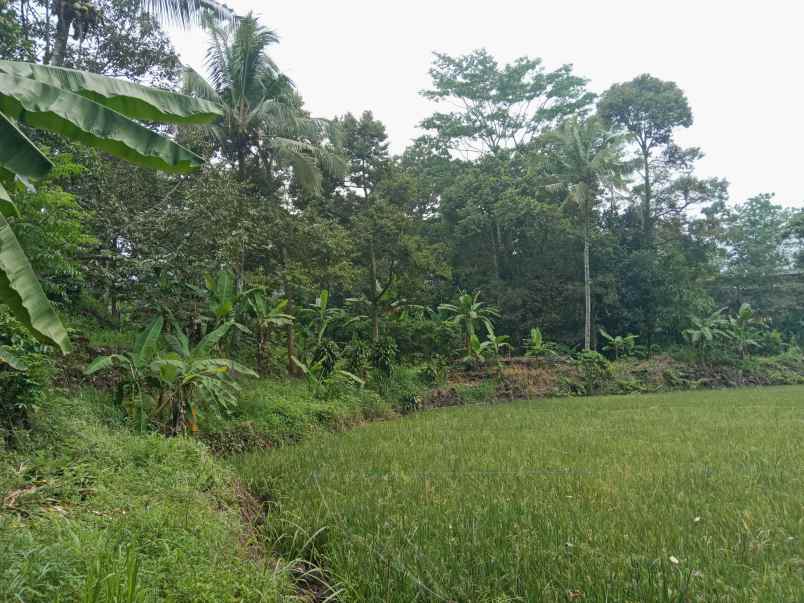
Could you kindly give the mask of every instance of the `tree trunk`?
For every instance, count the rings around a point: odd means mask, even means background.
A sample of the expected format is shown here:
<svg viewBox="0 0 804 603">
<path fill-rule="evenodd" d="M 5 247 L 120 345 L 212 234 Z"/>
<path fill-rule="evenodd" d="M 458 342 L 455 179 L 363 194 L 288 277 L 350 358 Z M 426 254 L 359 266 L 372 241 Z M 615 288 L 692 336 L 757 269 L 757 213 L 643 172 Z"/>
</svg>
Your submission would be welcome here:
<svg viewBox="0 0 804 603">
<path fill-rule="evenodd" d="M 370 272 L 369 277 L 371 281 L 370 286 L 371 295 L 370 299 L 372 318 L 372 343 L 378 343 L 380 334 L 379 305 L 380 301 L 378 297 L 377 271 L 375 247 L 373 238 L 369 241 L 370 263 Z"/>
<path fill-rule="evenodd" d="M 298 376 L 299 370 L 292 358 L 296 357 L 295 336 L 294 326 L 292 322 L 286 326 L 287 350 L 287 369 L 289 377 L 293 377 Z M 282 267 L 283 265 L 282 283 L 288 303 L 286 307 L 286 312 L 293 316 L 293 301 L 288 278 L 288 258 L 287 249 L 284 245 L 281 247 Z"/>
<path fill-rule="evenodd" d="M 585 305 L 585 320 L 584 343 L 584 350 L 591 350 L 591 288 L 590 265 L 590 253 L 589 234 L 587 229 L 584 239 L 584 283 Z"/>
<path fill-rule="evenodd" d="M 63 66 L 66 56 L 66 51 L 71 23 L 71 19 L 66 16 L 66 8 L 64 0 L 57 0 L 54 7 L 57 14 L 57 23 L 52 54 L 49 58 L 49 63 L 55 66 Z"/>
<path fill-rule="evenodd" d="M 293 324 L 287 324 L 287 349 L 288 371 L 289 376 L 293 377 L 298 375 L 298 368 L 293 359 L 296 355 L 295 342 L 295 334 Z"/>
<path fill-rule="evenodd" d="M 492 249 L 492 253 L 493 265 L 495 278 L 499 283 L 501 274 L 500 271 L 500 264 L 498 254 L 498 248 L 499 246 L 495 234 L 495 227 L 493 223 L 489 227 L 490 233 L 490 238 Z M 499 301 L 499 294 L 498 296 L 498 303 Z"/>
<path fill-rule="evenodd" d="M 653 248 L 653 226 L 652 203 L 652 185 L 650 175 L 650 157 L 648 149 L 643 148 L 642 153 L 643 171 L 643 183 L 644 187 L 642 205 L 642 215 L 644 244 L 645 248 Z"/>
</svg>

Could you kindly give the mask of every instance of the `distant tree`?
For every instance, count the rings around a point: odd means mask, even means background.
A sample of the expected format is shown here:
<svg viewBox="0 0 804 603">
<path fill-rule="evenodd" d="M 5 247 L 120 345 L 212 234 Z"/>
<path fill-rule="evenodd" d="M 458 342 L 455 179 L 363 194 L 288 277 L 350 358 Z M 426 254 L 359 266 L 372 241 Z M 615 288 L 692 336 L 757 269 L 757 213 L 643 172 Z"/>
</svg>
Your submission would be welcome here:
<svg viewBox="0 0 804 603">
<path fill-rule="evenodd" d="M 450 149 L 461 153 L 468 159 L 488 153 L 494 154 L 522 149 L 544 130 L 559 123 L 565 117 L 588 109 L 595 96 L 586 90 L 586 80 L 573 74 L 571 65 L 564 65 L 553 71 L 546 71 L 541 60 L 521 56 L 512 63 L 501 66 L 486 50 L 480 49 L 468 54 L 455 57 L 445 54 L 436 53 L 431 70 L 432 88 L 421 93 L 425 98 L 453 106 L 455 110 L 448 113 L 436 113 L 422 122 L 421 127 L 434 132 Z"/>
<path fill-rule="evenodd" d="M 725 269 L 721 277 L 723 301 L 736 308 L 747 302 L 763 315 L 772 317 L 779 328 L 797 331 L 795 316 L 804 317 L 801 301 L 804 290 L 804 280 L 795 271 L 797 250 L 788 237 L 793 210 L 773 203 L 773 194 L 760 194 L 735 207 L 723 217 L 722 224 L 724 230 L 723 241 L 726 256 Z"/>
<path fill-rule="evenodd" d="M 320 186 L 322 170 L 340 173 L 346 168 L 341 158 L 326 143 L 329 124 L 326 120 L 310 118 L 302 109 L 302 102 L 289 78 L 282 73 L 267 53 L 267 48 L 278 41 L 277 34 L 259 24 L 255 17 L 248 15 L 235 24 L 223 27 L 211 24 L 207 64 L 210 77 L 209 83 L 191 68 L 186 69 L 184 92 L 218 103 L 223 108 L 224 116 L 209 127 L 224 155 L 235 165 L 241 181 L 258 179 L 259 175 L 250 173 L 248 167 L 254 167 L 263 177 L 274 180 L 276 170 L 291 166 L 297 179 L 305 188 L 316 189 Z"/>
<path fill-rule="evenodd" d="M 670 305 L 667 288 L 677 289 L 680 284 L 669 284 L 666 268 L 670 255 L 679 251 L 677 244 L 686 237 L 687 209 L 696 205 L 704 208 L 708 204 L 722 207 L 727 197 L 728 182 L 721 179 L 699 179 L 694 174 L 695 162 L 704 156 L 698 148 L 685 149 L 674 143 L 675 130 L 692 126 L 693 118 L 687 98 L 675 83 L 662 80 L 645 73 L 631 81 L 614 85 L 602 95 L 598 108 L 599 114 L 606 123 L 629 134 L 636 148 L 635 166 L 641 181 L 631 189 L 635 205 L 628 209 L 628 229 L 639 234 L 628 244 L 629 254 L 622 263 L 627 275 L 622 279 L 625 296 L 633 307 L 643 340 L 650 350 L 661 317 Z M 675 273 L 683 276 L 683 271 Z"/>
<path fill-rule="evenodd" d="M 572 204 L 578 213 L 583 238 L 585 327 L 584 332 L 584 350 L 591 349 L 592 327 L 591 294 L 590 249 L 594 212 L 605 184 L 617 182 L 625 170 L 622 154 L 623 139 L 609 131 L 597 117 L 582 121 L 572 118 L 563 123 L 550 137 L 555 143 L 552 149 L 560 170 L 558 177 L 560 186 L 566 190 L 568 202 Z"/>
<path fill-rule="evenodd" d="M 369 112 L 364 112 L 359 119 L 349 114 L 338 121 L 342 135 L 342 147 L 351 169 L 335 191 L 337 202 L 331 210 L 347 224 L 353 234 L 356 265 L 361 276 L 358 296 L 353 301 L 365 307 L 371 322 L 371 337 L 374 342 L 380 341 L 381 324 L 386 316 L 399 310 L 399 303 L 403 297 L 409 299 L 417 293 L 425 276 L 444 273 L 445 268 L 440 258 L 440 244 L 428 241 L 419 236 L 417 217 L 409 210 L 416 197 L 414 182 L 409 179 L 396 160 L 389 157 L 387 136 L 384 125 Z"/>
<path fill-rule="evenodd" d="M 83 40 L 89 31 L 97 27 L 104 19 L 103 8 L 101 4 L 87 0 L 80 2 L 73 0 L 53 0 L 47 15 L 55 20 L 54 35 L 51 48 L 49 39 L 43 62 L 63 67 L 67 53 L 68 40 L 71 33 L 76 40 Z M 213 0 L 137 0 L 138 8 L 163 21 L 187 26 L 194 23 L 199 24 L 210 18 L 221 19 L 234 19 L 234 13 L 224 5 Z"/>
<path fill-rule="evenodd" d="M 765 193 L 752 197 L 742 204 L 736 206 L 725 218 L 727 250 L 727 270 L 732 274 L 748 281 L 776 274 L 790 268 L 791 260 L 783 247 L 787 228 L 793 214 L 791 210 L 773 203 L 773 195 Z"/>
<path fill-rule="evenodd" d="M 796 256 L 797 267 L 804 271 L 804 210 L 800 210 L 792 215 L 785 229 L 785 238 L 793 243 L 797 247 Z"/>
<path fill-rule="evenodd" d="M 665 82 L 646 73 L 631 81 L 613 85 L 601 98 L 598 109 L 600 116 L 612 126 L 622 128 L 629 132 L 638 146 L 642 185 L 640 190 L 641 202 L 641 217 L 646 246 L 652 246 L 655 234 L 655 194 L 653 180 L 655 168 L 654 157 L 672 146 L 674 129 L 681 127 L 686 128 L 692 125 L 693 117 L 686 97 L 681 89 L 673 82 Z"/>
</svg>

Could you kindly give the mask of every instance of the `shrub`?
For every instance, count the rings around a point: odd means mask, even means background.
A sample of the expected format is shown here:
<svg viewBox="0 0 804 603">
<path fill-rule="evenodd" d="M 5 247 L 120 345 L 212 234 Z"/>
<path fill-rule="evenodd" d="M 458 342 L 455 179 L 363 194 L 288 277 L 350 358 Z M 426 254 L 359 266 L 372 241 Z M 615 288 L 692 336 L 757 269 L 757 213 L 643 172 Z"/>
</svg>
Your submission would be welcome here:
<svg viewBox="0 0 804 603">
<path fill-rule="evenodd" d="M 393 369 L 397 362 L 398 352 L 398 347 L 395 341 L 390 338 L 385 338 L 371 345 L 371 364 L 373 368 L 377 370 L 383 375 L 389 377 Z"/>
<path fill-rule="evenodd" d="M 435 356 L 419 369 L 418 374 L 420 381 L 427 386 L 436 386 L 446 384 L 448 373 L 448 364 L 442 356 Z"/>
<path fill-rule="evenodd" d="M 606 358 L 597 352 L 593 351 L 584 351 L 578 356 L 577 363 L 580 373 L 584 395 L 593 395 L 603 390 L 612 377 L 612 372 L 610 363 Z"/>
<path fill-rule="evenodd" d="M 0 435 L 8 441 L 12 431 L 17 428 L 28 426 L 28 412 L 37 405 L 41 399 L 44 381 L 48 380 L 45 359 L 41 352 L 43 348 L 16 319 L 0 308 Z"/>
</svg>

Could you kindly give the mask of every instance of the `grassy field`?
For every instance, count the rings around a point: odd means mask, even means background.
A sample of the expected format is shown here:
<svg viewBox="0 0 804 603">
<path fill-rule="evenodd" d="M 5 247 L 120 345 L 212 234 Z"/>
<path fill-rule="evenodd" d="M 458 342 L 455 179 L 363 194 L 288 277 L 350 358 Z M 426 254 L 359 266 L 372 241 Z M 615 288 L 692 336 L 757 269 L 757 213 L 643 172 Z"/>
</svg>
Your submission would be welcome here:
<svg viewBox="0 0 804 603">
<path fill-rule="evenodd" d="M 675 393 L 651 396 L 562 399 L 438 410 L 317 438 L 297 446 L 239 457 L 237 468 L 254 490 L 274 497 L 268 523 L 284 555 L 302 555 L 327 567 L 343 601 L 617 601 L 726 601 L 799 602 L 804 600 L 804 387 Z"/>
</svg>

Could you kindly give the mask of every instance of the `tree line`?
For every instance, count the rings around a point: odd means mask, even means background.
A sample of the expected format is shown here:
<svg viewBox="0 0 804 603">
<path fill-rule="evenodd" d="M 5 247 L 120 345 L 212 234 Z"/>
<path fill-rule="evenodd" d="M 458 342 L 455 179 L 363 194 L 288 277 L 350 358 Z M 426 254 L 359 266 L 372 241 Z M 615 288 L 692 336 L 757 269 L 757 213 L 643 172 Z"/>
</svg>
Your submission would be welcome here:
<svg viewBox="0 0 804 603">
<path fill-rule="evenodd" d="M 282 313 L 293 317 L 319 302 L 325 290 L 332 306 L 346 308 L 358 319 L 349 333 L 375 343 L 390 338 L 407 354 L 454 353 L 438 340 L 435 315 L 467 293 L 497 307 L 494 328 L 517 346 L 531 339 L 531 329 L 569 348 L 600 349 L 602 334 L 635 334 L 648 350 L 683 343 L 685 330 L 724 306 L 734 313 L 746 302 L 787 339 L 804 336 L 802 213 L 775 203 L 770 193 L 732 202 L 726 179 L 697 177 L 695 167 L 704 152 L 678 145 L 677 133 L 693 124 L 693 112 L 681 87 L 645 73 L 596 95 L 570 64 L 549 70 L 540 59 L 523 57 L 503 65 L 484 49 L 460 56 L 434 54 L 430 88 L 421 93 L 440 109 L 421 122 L 422 135 L 398 155 L 392 155 L 382 118 L 370 112 L 323 118 L 308 114 L 299 90 L 270 56 L 280 37 L 251 15 L 237 20 L 205 18 L 209 41 L 205 75 L 182 67 L 157 19 L 135 0 L 99 0 L 67 19 L 80 3 L 20 0 L 0 6 L 0 58 L 71 67 L 178 91 L 220 107 L 222 114 L 203 126 L 165 125 L 160 131 L 191 152 L 208 160 L 197 174 L 158 174 L 39 130 L 22 129 L 52 159 L 56 168 L 34 188 L 18 192 L 19 218 L 8 218 L 51 300 L 66 317 L 88 317 L 106 326 L 150 323 L 155 315 L 170 317 L 201 338 L 207 311 L 204 278 L 231 272 L 235 296 L 256 288 L 266 293 L 269 308 L 282 302 Z M 287 351 L 287 371 L 299 372 L 297 340 L 304 336 L 291 320 L 270 331 L 270 340 Z M 408 323 L 402 333 L 400 316 L 422 318 Z"/>
</svg>

